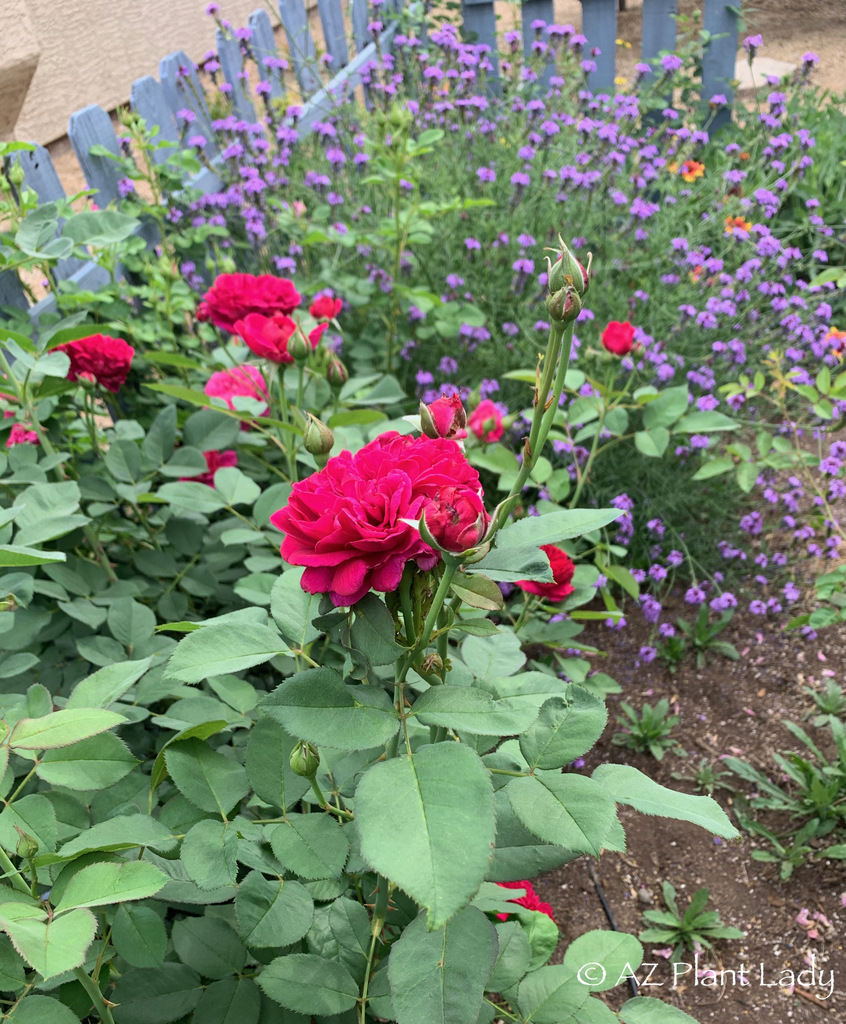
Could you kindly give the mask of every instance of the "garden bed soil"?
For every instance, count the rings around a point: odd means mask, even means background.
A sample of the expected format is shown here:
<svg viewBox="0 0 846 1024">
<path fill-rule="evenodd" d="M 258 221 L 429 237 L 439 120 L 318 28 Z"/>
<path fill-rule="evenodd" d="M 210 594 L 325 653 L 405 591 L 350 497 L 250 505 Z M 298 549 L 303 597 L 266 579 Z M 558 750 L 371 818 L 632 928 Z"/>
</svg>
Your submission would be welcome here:
<svg viewBox="0 0 846 1024">
<path fill-rule="evenodd" d="M 837 860 L 798 868 L 788 882 L 779 881 L 778 867 L 749 858 L 758 843 L 747 835 L 735 842 L 717 841 L 699 827 L 625 810 L 621 815 L 627 832 L 627 853 L 604 852 L 596 866 L 596 875 L 620 930 L 636 934 L 643 929 L 643 910 L 664 908 L 660 883 L 668 880 L 677 888 L 681 910 L 701 885 L 711 890 L 709 909 L 719 910 L 723 923 L 745 931 L 745 939 L 719 942 L 712 953 L 705 951 L 698 966 L 726 972 L 716 987 L 694 982 L 693 971 L 674 985 L 669 962 L 651 953 L 656 944 L 646 944 L 646 961 L 660 964 L 651 979 L 664 987 L 643 987 L 640 993 L 672 1002 L 703 1024 L 728 1024 L 754 1020 L 760 1024 L 846 1020 L 846 911 L 840 899 L 846 888 L 846 868 Z M 823 688 L 827 678 L 843 681 L 846 656 L 846 627 L 834 627 L 810 642 L 747 613 L 738 614 L 721 638 L 733 642 L 742 657 L 736 663 L 714 655 L 698 670 L 691 655 L 672 673 L 659 662 L 635 665 L 640 644 L 649 643 L 649 626 L 637 620 L 618 633 L 597 626 L 580 638 L 608 652 L 604 658 L 593 656 L 594 666 L 618 679 L 624 693 L 608 697 L 609 725 L 584 770 L 606 761 L 631 763 L 663 785 L 693 793 L 694 785 L 671 778 L 673 772 L 691 776 L 703 757 L 720 770 L 720 755 L 734 754 L 771 773 L 773 751 L 796 750 L 800 745 L 784 727 L 786 720 L 800 723 L 816 738 L 821 738 L 803 719 L 813 704 L 803 687 Z M 535 886 L 541 898 L 553 905 L 562 934 L 561 950 L 585 931 L 610 928 L 592 880 L 586 857 L 541 877 Z M 681 717 L 674 733 L 689 756 L 683 758 L 669 752 L 661 762 L 611 744 L 621 700 L 640 709 L 645 701 L 653 705 L 664 696 Z M 778 985 L 782 970 L 806 971 L 811 954 L 825 983 L 797 985 L 792 995 Z M 803 908 L 824 913 L 832 925 L 814 942 L 794 920 Z M 626 986 L 608 994 L 608 1003 L 617 1008 L 632 994 Z M 751 984 L 742 986 L 727 972 L 749 966 Z M 718 789 L 714 795 L 731 816 L 733 794 Z M 726 780 L 747 794 L 750 786 L 729 776 Z M 829 972 L 833 972 L 834 991 L 829 995 Z"/>
</svg>

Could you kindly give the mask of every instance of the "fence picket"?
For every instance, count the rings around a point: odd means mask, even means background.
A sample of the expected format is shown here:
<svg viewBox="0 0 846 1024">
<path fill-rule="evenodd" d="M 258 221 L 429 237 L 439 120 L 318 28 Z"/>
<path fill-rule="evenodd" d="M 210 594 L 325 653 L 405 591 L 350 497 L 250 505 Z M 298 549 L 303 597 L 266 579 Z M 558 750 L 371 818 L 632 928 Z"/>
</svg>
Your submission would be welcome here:
<svg viewBox="0 0 846 1024">
<path fill-rule="evenodd" d="M 195 115 L 196 123 L 193 130 L 189 130 L 187 134 L 203 134 L 207 142 L 205 149 L 206 154 L 211 157 L 216 156 L 218 152 L 211 123 L 211 119 L 197 71 L 191 59 L 182 51 L 176 51 L 162 58 L 159 64 L 160 79 L 166 101 L 176 118 L 177 125 L 182 128 L 178 115 L 179 110 L 188 109 Z"/>
<path fill-rule="evenodd" d="M 249 17 L 248 25 L 252 32 L 251 45 L 257 62 L 262 69 L 266 68 L 265 59 L 279 57 L 273 28 L 267 11 L 261 9 L 253 12 Z M 271 90 L 270 95 L 272 99 L 278 99 L 284 96 L 285 90 L 280 70 L 268 68 L 266 72 L 262 71 L 262 77 L 269 82 Z"/>
<path fill-rule="evenodd" d="M 137 79 L 132 85 L 130 95 L 130 106 L 144 121 L 148 129 L 154 126 L 158 127 L 157 140 L 169 142 L 178 147 L 179 139 L 173 113 L 167 104 L 162 85 L 150 75 Z M 163 163 L 174 150 L 170 147 L 163 147 L 152 151 L 152 158 L 156 164 Z"/>
<path fill-rule="evenodd" d="M 301 89 L 306 96 L 321 89 L 321 80 L 315 70 L 316 54 L 313 40 L 310 32 L 306 13 L 302 0 L 279 0 L 279 7 L 282 23 L 287 37 L 291 62 Z"/>
<path fill-rule="evenodd" d="M 118 182 L 123 175 L 117 163 L 105 156 L 95 155 L 90 152 L 92 146 L 100 145 L 116 156 L 120 155 L 119 145 L 109 115 L 98 105 L 89 105 L 71 115 L 69 121 L 68 136 L 89 187 L 98 189 L 97 206 L 104 207 L 119 197 Z"/>
<path fill-rule="evenodd" d="M 491 91 L 499 92 L 496 26 L 496 17 L 492 0 L 462 0 L 462 16 L 465 30 L 477 45 L 488 45 L 491 49 L 490 60 L 494 71 L 487 72 Z"/>
<path fill-rule="evenodd" d="M 232 86 L 230 96 L 236 116 L 253 124 L 256 119 L 255 109 L 249 93 L 249 83 L 244 68 L 244 61 L 240 43 L 231 32 L 218 28 L 216 32 L 216 42 L 219 62 L 227 83 Z"/>
<path fill-rule="evenodd" d="M 653 64 L 661 51 L 674 51 L 676 44 L 676 23 L 675 18 L 678 8 L 678 0 L 643 0 L 642 27 L 642 62 Z"/>
<path fill-rule="evenodd" d="M 65 199 L 66 195 L 48 152 L 44 147 L 36 145 L 34 151 L 22 151 L 15 155 L 17 161 L 24 172 L 24 185 L 36 193 L 41 204 Z M 86 264 L 84 260 L 74 258 L 59 260 L 53 269 L 54 276 L 60 280 L 68 278 L 82 269 Z"/>
<path fill-rule="evenodd" d="M 330 67 L 333 74 L 343 69 L 349 62 L 349 52 L 346 39 L 346 30 L 340 0 L 320 0 L 318 7 L 327 53 L 333 58 Z"/>
<path fill-rule="evenodd" d="M 351 0 L 351 18 L 356 49 L 358 54 L 368 45 L 371 40 L 367 27 L 370 21 L 367 6 L 368 0 Z"/>
<path fill-rule="evenodd" d="M 712 133 L 731 121 L 731 104 L 734 92 L 733 85 L 738 42 L 738 17 L 736 0 L 709 0 L 705 5 L 704 30 L 712 34 L 703 61 L 702 99 L 706 104 L 713 95 L 722 93 L 729 104 L 718 111 L 710 126 Z"/>
<path fill-rule="evenodd" d="M 27 310 L 29 305 L 26 295 L 17 276 L 14 271 L 0 272 L 0 312 L 5 307 Z"/>
<path fill-rule="evenodd" d="M 593 92 L 613 92 L 615 87 L 617 20 L 618 0 L 582 0 L 583 13 L 582 34 L 588 39 L 584 58 L 594 60 L 597 70 L 589 75 L 589 85 Z M 601 52 L 595 56 L 590 52 L 594 48 L 598 48 Z"/>
</svg>

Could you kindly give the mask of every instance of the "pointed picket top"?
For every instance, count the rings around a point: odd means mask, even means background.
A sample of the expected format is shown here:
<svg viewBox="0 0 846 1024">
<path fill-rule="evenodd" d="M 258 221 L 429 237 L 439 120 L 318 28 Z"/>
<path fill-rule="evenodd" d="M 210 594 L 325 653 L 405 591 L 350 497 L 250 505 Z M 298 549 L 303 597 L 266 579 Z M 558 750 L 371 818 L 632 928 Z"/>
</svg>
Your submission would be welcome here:
<svg viewBox="0 0 846 1024">
<path fill-rule="evenodd" d="M 281 59 L 276 44 L 274 31 L 268 12 L 262 9 L 253 12 L 248 18 L 248 25 L 252 33 L 251 44 L 254 56 L 260 69 L 261 77 L 270 84 L 270 98 L 275 100 L 283 98 L 286 92 L 281 69 L 269 67 L 264 62 L 268 59 Z"/>
<path fill-rule="evenodd" d="M 180 119 L 179 112 L 183 110 L 191 111 L 196 119 L 188 125 L 185 133 L 187 137 L 198 134 L 203 135 L 206 140 L 205 152 L 210 157 L 216 156 L 218 152 L 212 127 L 212 120 L 206 102 L 203 88 L 193 62 L 183 51 L 176 51 L 162 58 L 158 66 L 163 90 L 166 101 L 175 116 L 177 128 L 182 132 L 184 125 L 184 119 Z"/>
<path fill-rule="evenodd" d="M 130 106 L 144 121 L 148 130 L 154 126 L 158 127 L 157 141 L 168 141 L 178 148 L 180 141 L 173 112 L 168 105 L 162 85 L 154 78 L 148 75 L 133 81 L 130 93 Z M 161 164 L 176 150 L 170 146 L 153 150 L 152 156 L 155 163 Z"/>
<path fill-rule="evenodd" d="M 237 117 L 250 123 L 254 123 L 256 119 L 256 111 L 249 93 L 249 81 L 244 68 L 244 60 L 240 42 L 230 30 L 225 30 L 219 27 L 216 31 L 216 42 L 219 62 L 226 82 L 232 87 L 229 97 Z"/>
<path fill-rule="evenodd" d="M 119 163 L 107 156 L 90 153 L 92 146 L 100 146 L 116 157 L 120 156 L 120 147 L 109 115 L 98 105 L 89 105 L 71 115 L 69 121 L 68 136 L 89 187 L 96 189 L 98 193 L 94 200 L 101 209 L 119 198 L 118 183 L 123 176 Z"/>
<path fill-rule="evenodd" d="M 308 96 L 320 89 L 322 82 L 316 71 L 316 53 L 314 43 L 309 29 L 307 16 L 302 0 L 279 0 L 280 15 L 288 42 L 291 63 L 303 93 Z"/>
<path fill-rule="evenodd" d="M 642 25 L 642 62 L 650 64 L 653 68 L 657 67 L 659 54 L 663 51 L 674 52 L 676 45 L 676 16 L 678 12 L 678 0 L 643 0 Z"/>
<path fill-rule="evenodd" d="M 25 310 L 29 308 L 29 302 L 16 274 L 11 271 L 5 271 L 0 274 L 0 322 L 6 318 L 2 311 L 5 306 Z"/>
<path fill-rule="evenodd" d="M 356 49 L 359 54 L 365 49 L 372 40 L 367 27 L 370 22 L 367 0 L 351 0 L 351 18 Z M 482 0 L 487 4 L 492 0 Z"/>
</svg>

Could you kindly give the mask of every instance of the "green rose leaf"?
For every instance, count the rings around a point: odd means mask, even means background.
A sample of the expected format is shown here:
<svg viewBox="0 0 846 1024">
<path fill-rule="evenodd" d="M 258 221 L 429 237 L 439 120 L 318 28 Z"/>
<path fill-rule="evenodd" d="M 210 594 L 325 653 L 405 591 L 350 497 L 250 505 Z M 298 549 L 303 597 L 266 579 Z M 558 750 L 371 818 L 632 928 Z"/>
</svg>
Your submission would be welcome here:
<svg viewBox="0 0 846 1024">
<path fill-rule="evenodd" d="M 465 686 L 444 685 L 432 687 L 416 699 L 410 713 L 425 725 L 441 726 L 468 733 L 491 736 L 512 735 L 520 733 L 527 729 L 537 716 L 536 710 L 529 705 L 503 700 L 495 700 L 488 694 L 478 689 Z"/>
<path fill-rule="evenodd" d="M 481 1007 L 485 988 L 496 960 L 497 936 L 495 928 L 482 912 L 473 907 L 466 907 L 435 931 L 428 931 L 425 913 L 420 914 L 391 948 L 388 969 L 393 1007 L 399 1024 L 475 1024 Z"/>
<path fill-rule="evenodd" d="M 258 984 L 267 996 L 284 1007 L 302 1014 L 330 1016 L 343 1013 L 354 1006 L 359 994 L 358 985 L 344 966 L 337 962 L 314 954 L 291 954 L 273 960 L 258 977 Z"/>
<path fill-rule="evenodd" d="M 178 742 L 168 748 L 165 757 L 168 772 L 175 785 L 188 800 L 201 810 L 226 817 L 228 812 L 248 794 L 250 787 L 245 769 L 235 761 L 214 750 L 201 740 L 194 738 Z"/>
<path fill-rule="evenodd" d="M 0 907 L 0 926 L 9 936 L 16 950 L 45 980 L 80 966 L 93 939 L 96 929 L 96 921 L 93 914 L 88 909 L 75 909 L 48 920 L 46 912 L 39 906 L 27 903 L 2 903 Z"/>
<path fill-rule="evenodd" d="M 113 923 L 111 939 L 116 951 L 133 967 L 144 968 L 158 967 L 163 963 L 167 947 L 167 934 L 161 917 L 151 908 L 141 905 L 126 904 L 119 907 Z"/>
<path fill-rule="evenodd" d="M 694 796 L 673 791 L 658 784 L 633 767 L 625 765 L 607 764 L 598 767 L 591 777 L 604 788 L 614 802 L 629 805 L 642 813 L 685 820 L 701 826 L 713 834 L 728 839 L 738 838 L 739 834 L 717 802 L 708 796 Z"/>
<path fill-rule="evenodd" d="M 78 907 L 92 907 L 148 898 L 162 889 L 168 880 L 167 876 L 155 866 L 141 861 L 132 861 L 124 863 L 95 863 L 82 868 L 67 883 L 55 908 L 56 913 Z"/>
<path fill-rule="evenodd" d="M 588 853 L 599 856 L 606 836 L 616 816 L 613 801 L 594 780 L 579 775 L 548 771 L 542 771 L 530 776 L 513 779 L 508 785 L 506 791 L 514 812 L 526 828 L 543 840 L 575 852 Z"/>
<path fill-rule="evenodd" d="M 40 750 L 66 747 L 126 722 L 126 717 L 104 709 L 86 709 L 80 708 L 60 710 L 38 718 L 25 718 L 18 721 L 9 739 L 9 746 L 13 749 Z"/>
<path fill-rule="evenodd" d="M 582 536 L 601 528 L 616 520 L 623 514 L 621 510 L 613 508 L 601 509 L 588 509 L 579 508 L 554 511 L 538 516 L 528 516 L 506 526 L 497 534 L 496 545 L 499 550 L 558 543 L 564 540 Z"/>
<path fill-rule="evenodd" d="M 195 683 L 211 677 L 233 673 L 267 662 L 278 655 L 291 653 L 287 645 L 278 633 L 269 627 L 256 623 L 241 622 L 236 625 L 229 623 L 210 624 L 190 633 L 180 641 L 169 661 L 166 669 L 167 677 L 186 683 Z"/>
<path fill-rule="evenodd" d="M 613 988 L 627 976 L 637 971 L 643 960 L 643 946 L 634 936 L 626 933 L 598 929 L 581 935 L 568 946 L 563 962 L 565 966 L 576 972 L 585 964 L 601 964 L 605 974 L 604 979 L 593 982 L 587 976 L 582 981 L 593 992 L 607 991 Z"/>
<path fill-rule="evenodd" d="M 627 1001 L 618 1012 L 619 1021 L 623 1024 L 696 1024 L 695 1019 L 677 1008 L 659 999 L 640 996 Z"/>
<path fill-rule="evenodd" d="M 320 879 L 340 876 L 349 852 L 349 840 L 340 826 L 330 816 L 319 814 L 290 814 L 286 821 L 273 827 L 270 833 L 271 846 L 276 857 L 287 868 L 306 879 Z"/>
<path fill-rule="evenodd" d="M 240 884 L 235 901 L 235 907 L 239 930 L 243 940 L 250 949 L 257 949 L 286 946 L 298 941 L 309 931 L 314 915 L 313 899 L 301 884 L 293 880 L 267 879 L 258 871 L 251 871 Z"/>
<path fill-rule="evenodd" d="M 607 719 L 605 703 L 580 687 L 571 684 L 563 697 L 551 697 L 543 705 L 535 722 L 520 738 L 520 750 L 531 768 L 551 769 L 564 767 L 590 749 L 602 735 Z"/>
<path fill-rule="evenodd" d="M 397 731 L 400 724 L 393 705 L 385 691 L 372 686 L 346 685 L 336 672 L 328 668 L 317 668 L 298 673 L 271 693 L 260 705 L 262 711 L 299 738 L 313 743 L 352 751 L 384 745 Z"/>
<path fill-rule="evenodd" d="M 412 756 L 376 764 L 361 777 L 356 794 L 356 826 L 360 836 L 362 857 L 372 868 L 398 885 L 428 911 L 429 928 L 437 929 L 469 902 L 484 877 L 489 864 L 495 832 L 493 792 L 486 769 L 475 751 L 455 742 L 420 747 Z"/>
</svg>

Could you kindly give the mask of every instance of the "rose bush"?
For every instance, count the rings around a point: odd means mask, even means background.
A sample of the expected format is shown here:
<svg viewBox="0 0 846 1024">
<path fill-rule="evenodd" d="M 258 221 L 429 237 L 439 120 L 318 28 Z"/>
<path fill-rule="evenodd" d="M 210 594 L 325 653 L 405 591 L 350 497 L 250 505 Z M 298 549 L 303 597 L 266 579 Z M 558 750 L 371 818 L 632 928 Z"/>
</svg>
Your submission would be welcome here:
<svg viewBox="0 0 846 1024">
<path fill-rule="evenodd" d="M 242 320 L 251 314 L 259 314 L 269 318 L 279 314 L 289 315 L 300 305 L 302 298 L 291 280 L 267 274 L 257 275 L 245 273 L 218 274 L 212 287 L 204 295 L 197 312 L 198 319 L 210 322 L 224 330 L 234 334 L 237 321 Z"/>
</svg>

